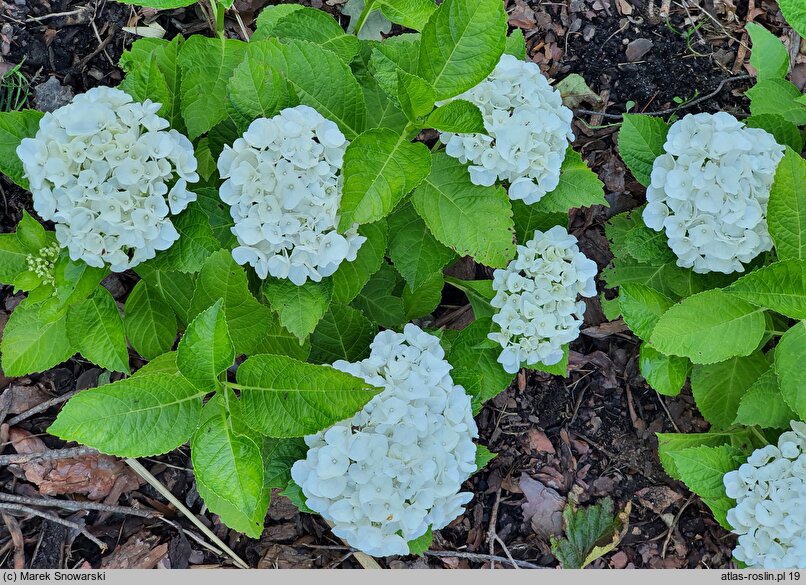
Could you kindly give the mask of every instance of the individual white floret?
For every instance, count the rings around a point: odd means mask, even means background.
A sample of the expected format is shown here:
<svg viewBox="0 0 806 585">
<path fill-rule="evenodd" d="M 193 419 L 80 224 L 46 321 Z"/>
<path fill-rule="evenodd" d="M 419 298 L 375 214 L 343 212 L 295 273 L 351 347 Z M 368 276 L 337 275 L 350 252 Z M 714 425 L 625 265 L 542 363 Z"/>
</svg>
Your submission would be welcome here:
<svg viewBox="0 0 806 585">
<path fill-rule="evenodd" d="M 736 470 L 723 475 L 726 495 L 736 501 L 736 507 L 728 511 L 727 519 L 735 534 L 739 534 L 737 547 L 733 551 L 734 557 L 752 567 L 769 569 L 806 568 L 806 451 L 806 423 L 791 420 L 792 431 L 785 432 L 779 437 L 777 446 L 771 445 L 755 450 L 745 463 Z"/>
<path fill-rule="evenodd" d="M 784 147 L 776 143 L 774 137 L 763 129 L 749 128 L 728 113 L 721 112 L 714 114 L 689 114 L 671 126 L 664 146 L 665 154 L 655 159 L 647 194 L 648 203 L 643 212 L 643 219 L 647 226 L 656 231 L 665 230 L 669 246 L 678 258 L 677 265 L 701 273 L 714 272 L 731 273 L 744 271 L 744 264 L 773 247 L 766 221 L 767 206 L 776 168 L 784 153 Z"/>
<path fill-rule="evenodd" d="M 470 101 L 480 108 L 487 134 L 466 134 L 442 133 L 440 139 L 446 146 L 446 153 L 463 163 L 470 162 L 468 169 L 473 184 L 491 186 L 498 180 L 507 181 L 509 197 L 530 204 L 539 201 L 545 194 L 554 190 L 559 184 L 560 170 L 569 142 L 574 139 L 572 128 L 572 111 L 563 105 L 560 92 L 551 87 L 535 63 L 520 60 L 505 53 L 491 74 L 481 83 L 455 98 Z"/>
<path fill-rule="evenodd" d="M 402 334 L 384 330 L 372 341 L 370 357 L 358 363 L 336 361 L 333 367 L 361 378 L 382 390 L 356 415 L 306 439 L 309 448 L 306 459 L 295 462 L 291 471 L 292 478 L 302 488 L 308 506 L 333 524 L 333 532 L 361 551 L 374 556 L 404 555 L 409 553 L 407 542 L 424 534 L 430 525 L 434 530 L 444 527 L 461 513 L 473 494 L 459 491 L 462 483 L 476 470 L 475 460 L 477 428 L 472 416 L 471 401 L 462 387 L 454 384 L 450 375 L 451 366 L 446 360 L 438 338 L 409 323 Z"/>
<path fill-rule="evenodd" d="M 349 143 L 336 125 L 308 106 L 301 105 L 285 109 L 271 119 L 259 118 L 252 123 L 242 137 L 236 140 L 232 146 L 226 146 L 218 160 L 219 175 L 225 180 L 220 189 L 221 199 L 228 204 L 235 224 L 232 230 L 240 245 L 233 250 L 233 257 L 237 263 L 251 265 L 262 280 L 269 276 L 288 279 L 300 286 L 310 279 L 317 282 L 333 274 L 343 261 L 353 261 L 366 238 L 357 234 L 357 224 L 342 235 L 338 230 L 342 179 L 340 173 L 342 158 Z"/>
<path fill-rule="evenodd" d="M 493 274 L 493 289 L 497 292 L 490 304 L 499 310 L 491 319 L 500 326 L 500 331 L 491 332 L 487 337 L 503 346 L 498 361 L 508 373 L 516 373 L 523 363 L 527 366 L 538 364 L 551 365 L 561 362 L 563 355 L 563 345 L 569 343 L 578 337 L 585 309 L 585 303 L 577 300 L 579 296 L 591 297 L 596 295 L 595 276 L 597 272 L 597 265 L 579 251 L 576 238 L 561 226 L 555 226 L 545 232 L 535 231 L 533 239 L 517 247 L 517 257 L 504 269 L 495 270 Z"/>
<path fill-rule="evenodd" d="M 155 256 L 157 251 L 169 248 L 180 236 L 167 216 L 182 212 L 197 196 L 187 189 L 187 184 L 198 181 L 197 164 L 191 142 L 175 130 L 166 130 L 170 123 L 156 114 L 162 105 L 148 100 L 138 103 L 122 90 L 99 86 L 77 96 L 68 104 L 42 117 L 35 137 L 23 139 L 17 151 L 32 193 L 34 208 L 43 219 L 55 222 L 56 237 L 61 246 L 68 249 L 71 259 L 82 260 L 91 266 L 102 267 L 107 263 L 114 272 L 123 271 Z"/>
</svg>

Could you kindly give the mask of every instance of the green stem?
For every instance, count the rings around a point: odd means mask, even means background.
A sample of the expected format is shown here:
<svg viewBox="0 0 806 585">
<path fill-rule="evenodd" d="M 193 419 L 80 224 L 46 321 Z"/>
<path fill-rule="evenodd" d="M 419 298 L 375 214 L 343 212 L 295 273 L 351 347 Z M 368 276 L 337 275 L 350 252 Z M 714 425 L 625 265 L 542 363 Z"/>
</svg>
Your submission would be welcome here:
<svg viewBox="0 0 806 585">
<path fill-rule="evenodd" d="M 215 22 L 216 27 L 216 31 L 219 37 L 224 38 L 224 20 L 226 9 L 223 5 L 215 0 L 210 0 L 210 4 L 213 15 Z"/>
<path fill-rule="evenodd" d="M 356 24 L 353 34 L 357 36 L 364 25 L 370 13 L 374 10 L 375 0 L 367 0 L 361 13 Z"/>
<path fill-rule="evenodd" d="M 766 445 L 770 444 L 769 440 L 754 426 L 748 428 Z"/>
</svg>

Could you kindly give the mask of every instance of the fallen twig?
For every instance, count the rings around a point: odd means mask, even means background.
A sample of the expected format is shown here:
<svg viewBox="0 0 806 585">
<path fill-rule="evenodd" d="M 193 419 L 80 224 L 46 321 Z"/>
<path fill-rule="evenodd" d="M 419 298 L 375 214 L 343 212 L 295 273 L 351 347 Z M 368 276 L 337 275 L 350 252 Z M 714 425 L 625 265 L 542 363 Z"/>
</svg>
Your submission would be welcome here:
<svg viewBox="0 0 806 585">
<path fill-rule="evenodd" d="M 60 404 L 68 400 L 80 391 L 79 390 L 75 390 L 48 400 L 37 405 L 16 416 L 8 421 L 9 426 L 14 426 L 36 414 L 37 414 L 46 410 L 53 406 Z"/>
<path fill-rule="evenodd" d="M 7 502 L 36 506 L 56 507 L 68 510 L 90 510 L 131 515 L 146 518 L 152 518 L 160 516 L 160 513 L 152 510 L 141 510 L 129 507 L 104 504 L 95 502 L 86 501 L 60 500 L 55 498 L 39 497 L 27 497 L 4 493 L 0 492 L 0 500 Z"/>
<path fill-rule="evenodd" d="M 8 514 L 2 513 L 2 518 L 5 523 L 11 537 L 10 544 L 12 544 L 14 548 L 14 568 L 20 570 L 25 568 L 24 538 L 18 522 L 14 517 Z"/>
<path fill-rule="evenodd" d="M 33 515 L 73 529 L 77 531 L 86 538 L 96 544 L 103 551 L 107 550 L 107 545 L 96 537 L 88 532 L 85 527 L 79 524 L 62 518 L 54 514 L 16 503 L 0 502 L 0 509 L 21 512 Z"/>
<path fill-rule="evenodd" d="M 478 561 L 496 561 L 504 563 L 511 562 L 521 568 L 532 569 L 546 569 L 551 568 L 537 565 L 525 561 L 493 555 L 478 553 L 472 553 L 457 551 L 426 551 L 424 556 L 437 557 L 455 557 Z"/>
<path fill-rule="evenodd" d="M 50 460 L 74 458 L 90 455 L 99 455 L 98 451 L 92 448 L 86 447 L 77 447 L 65 449 L 42 451 L 43 452 L 4 455 L 0 455 L 0 466 L 12 464 L 20 464 L 35 460 Z"/>
</svg>

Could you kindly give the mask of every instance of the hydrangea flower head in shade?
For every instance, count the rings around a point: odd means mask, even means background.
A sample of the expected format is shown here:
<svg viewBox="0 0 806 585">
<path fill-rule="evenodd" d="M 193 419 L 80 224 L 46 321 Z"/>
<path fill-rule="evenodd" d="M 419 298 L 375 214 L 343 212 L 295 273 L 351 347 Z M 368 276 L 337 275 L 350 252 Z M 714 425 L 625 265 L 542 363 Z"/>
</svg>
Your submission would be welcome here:
<svg viewBox="0 0 806 585">
<path fill-rule="evenodd" d="M 199 180 L 192 143 L 176 130 L 167 130 L 170 123 L 156 114 L 162 105 L 148 100 L 138 103 L 122 90 L 100 86 L 77 96 L 68 104 L 42 117 L 35 138 L 24 138 L 17 150 L 32 192 L 34 208 L 43 219 L 55 222 L 56 237 L 61 246 L 68 249 L 71 259 L 82 260 L 92 267 L 103 267 L 106 263 L 116 272 L 123 271 L 155 256 L 157 251 L 168 249 L 180 236 L 168 216 L 182 212 L 197 196 L 186 188 L 188 184 Z"/>
<path fill-rule="evenodd" d="M 517 257 L 504 269 L 495 270 L 493 274 L 493 288 L 496 293 L 490 304 L 498 310 L 492 319 L 501 329 L 487 336 L 501 345 L 503 349 L 498 359 L 507 373 L 515 374 L 523 363 L 528 366 L 538 364 L 551 365 L 559 363 L 563 357 L 563 345 L 577 339 L 586 304 L 578 300 L 579 296 L 591 297 L 596 295 L 595 277 L 597 265 L 579 251 L 576 238 L 561 226 L 555 226 L 545 232 L 535 231 L 533 239 L 517 247 Z"/>
<path fill-rule="evenodd" d="M 366 238 L 357 234 L 357 224 L 343 234 L 337 231 L 342 182 L 340 171 L 348 142 L 336 125 L 308 106 L 301 105 L 285 109 L 271 119 L 261 118 L 255 120 L 241 138 L 225 148 L 218 160 L 219 175 L 225 180 L 220 189 L 221 199 L 228 204 L 235 224 L 232 230 L 239 244 L 232 252 L 236 263 L 252 265 L 259 277 L 286 278 L 300 286 L 310 279 L 317 282 L 335 272 L 341 262 L 355 260 L 357 252 Z"/>
<path fill-rule="evenodd" d="M 806 423 L 791 420 L 791 431 L 784 432 L 779 438 L 777 445 L 769 445 L 755 450 L 740 468 L 724 475 L 725 494 L 736 501 L 736 507 L 728 511 L 727 519 L 735 534 L 739 534 L 737 547 L 733 551 L 734 557 L 752 567 L 769 569 L 778 568 L 806 568 L 806 515 L 803 510 L 806 505 Z"/>
<path fill-rule="evenodd" d="M 409 553 L 407 542 L 424 535 L 430 526 L 435 530 L 445 526 L 463 512 L 463 507 L 472 497 L 472 493 L 459 493 L 461 485 L 476 469 L 475 461 L 477 429 L 471 410 L 471 400 L 462 387 L 454 384 L 439 339 L 408 323 L 402 334 L 387 330 L 378 334 L 372 343 L 370 357 L 358 363 L 338 361 L 333 364 L 335 368 L 361 378 L 382 390 L 355 416 L 305 439 L 309 447 L 306 459 L 295 462 L 291 471 L 292 479 L 302 487 L 308 506 L 333 524 L 333 532 L 361 551 L 374 556 L 404 555 Z"/>
<path fill-rule="evenodd" d="M 665 153 L 654 160 L 643 217 L 645 224 L 655 231 L 665 231 L 669 246 L 678 258 L 677 264 L 698 273 L 716 272 L 729 273 L 744 271 L 743 263 L 749 262 L 774 246 L 768 231 L 766 217 L 770 191 L 777 166 L 784 153 L 784 147 L 776 143 L 774 137 L 763 129 L 749 128 L 728 113 L 719 112 L 715 114 L 690 114 L 671 125 L 664 147 Z"/>
<path fill-rule="evenodd" d="M 446 153 L 463 163 L 470 162 L 469 171 L 472 183 L 489 187 L 497 180 L 507 181 L 509 198 L 530 204 L 539 201 L 545 194 L 554 190 L 559 184 L 560 170 L 569 143 L 574 137 L 572 129 L 572 111 L 563 105 L 560 92 L 551 87 L 535 63 L 520 60 L 505 53 L 491 74 L 481 83 L 453 99 L 466 99 L 480 108 L 487 134 L 467 134 L 443 133 L 439 139 L 446 144 Z"/>
</svg>

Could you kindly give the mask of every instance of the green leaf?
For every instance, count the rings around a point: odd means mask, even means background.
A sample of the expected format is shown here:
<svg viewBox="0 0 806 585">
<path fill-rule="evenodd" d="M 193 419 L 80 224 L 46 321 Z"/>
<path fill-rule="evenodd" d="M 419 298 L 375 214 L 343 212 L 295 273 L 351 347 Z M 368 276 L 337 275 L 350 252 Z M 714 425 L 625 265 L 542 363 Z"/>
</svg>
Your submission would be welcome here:
<svg viewBox="0 0 806 585">
<path fill-rule="evenodd" d="M 397 72 L 398 77 L 397 94 L 398 100 L 404 112 L 410 121 L 415 121 L 431 112 L 434 108 L 435 97 L 433 89 L 428 82 L 417 76 L 398 69 Z"/>
<path fill-rule="evenodd" d="M 589 167 L 578 153 L 569 146 L 562 164 L 560 178 L 557 188 L 544 196 L 533 205 L 537 211 L 548 213 L 567 213 L 568 209 L 597 205 L 610 206 L 604 197 L 603 183 Z"/>
<path fill-rule="evenodd" d="M 498 62 L 504 50 L 507 27 L 507 16 L 502 3 L 497 0 L 445 0 L 433 14 L 422 31 L 422 38 L 418 61 L 418 74 L 433 85 L 438 100 L 443 100 L 457 95 L 473 87 L 485 79 Z"/>
<path fill-rule="evenodd" d="M 806 38 L 806 7 L 798 0 L 779 0 L 779 7 L 785 19 L 800 36 Z"/>
<path fill-rule="evenodd" d="M 568 218 L 566 213 L 548 213 L 537 210 L 535 205 L 530 205 L 525 203 L 521 200 L 511 200 L 517 242 L 522 245 L 533 238 L 536 230 L 543 232 L 557 225 L 567 227 L 568 223 Z"/>
<path fill-rule="evenodd" d="M 77 350 L 70 342 L 68 334 L 67 317 L 63 314 L 54 320 L 44 320 L 40 314 L 41 304 L 34 304 L 26 300 L 19 304 L 11 314 L 5 326 L 0 344 L 0 352 L 2 360 L 2 370 L 6 376 L 16 377 L 44 371 L 70 358 Z"/>
<path fill-rule="evenodd" d="M 738 408 L 735 423 L 750 426 L 758 426 L 762 428 L 772 428 L 787 429 L 791 420 L 796 420 L 798 417 L 787 404 L 783 397 L 774 368 L 770 368 L 756 380 L 754 384 L 750 387 L 742 398 Z"/>
<path fill-rule="evenodd" d="M 279 494 L 289 499 L 302 513 L 315 514 L 314 511 L 307 507 L 305 495 L 303 493 L 301 488 L 292 480 L 290 480 L 286 488 Z"/>
<path fill-rule="evenodd" d="M 728 293 L 760 307 L 766 308 L 794 319 L 806 319 L 806 260 L 784 260 L 756 270 L 744 276 L 725 289 Z"/>
<path fill-rule="evenodd" d="M 715 519 L 726 529 L 731 530 L 726 518 L 727 511 L 735 506 L 735 502 L 726 496 L 723 481 L 724 474 L 737 468 L 742 453 L 737 449 L 727 445 L 721 445 L 716 447 L 702 446 L 685 449 L 671 454 L 676 466 L 686 486 L 693 492 L 702 498 L 703 502 L 712 510 Z"/>
<path fill-rule="evenodd" d="M 399 278 L 395 270 L 389 264 L 383 263 L 380 268 L 371 278 L 353 301 L 352 305 L 361 311 L 371 320 L 387 328 L 394 328 L 406 322 L 405 309 L 401 298 L 394 294 Z"/>
<path fill-rule="evenodd" d="M 624 240 L 624 246 L 629 255 L 640 262 L 652 264 L 656 264 L 676 262 L 676 257 L 668 245 L 668 241 L 664 231 L 658 232 L 649 228 L 644 225 L 640 225 L 633 228 L 626 233 Z"/>
<path fill-rule="evenodd" d="M 404 287 L 401 296 L 404 308 L 405 320 L 409 321 L 427 316 L 434 312 L 439 305 L 442 299 L 442 291 L 444 287 L 444 279 L 441 272 L 436 272 L 415 289 Z"/>
<path fill-rule="evenodd" d="M 384 16 L 391 21 L 404 27 L 420 31 L 424 28 L 433 13 L 437 7 L 433 0 L 379 0 L 378 3 Z"/>
<path fill-rule="evenodd" d="M 110 293 L 104 287 L 98 287 L 93 295 L 87 299 L 70 307 L 67 316 L 67 328 L 71 343 L 85 358 L 107 370 L 130 373 L 128 351 L 123 323 L 116 302 Z"/>
<path fill-rule="evenodd" d="M 349 141 L 354 139 L 365 129 L 367 113 L 362 91 L 356 79 L 348 67 L 336 54 L 308 41 L 292 40 L 281 43 L 274 39 L 263 41 L 251 42 L 248 47 L 248 54 L 254 59 L 280 74 L 287 82 L 301 103 L 313 108 L 324 117 L 336 123 Z"/>
<path fill-rule="evenodd" d="M 253 120 L 260 117 L 270 118 L 279 113 L 282 109 L 296 105 L 297 100 L 287 81 L 280 72 L 268 66 L 255 55 L 248 52 L 242 62 L 235 68 L 227 86 L 227 94 L 228 98 L 227 111 L 230 117 L 237 122 L 241 129 L 246 129 Z"/>
<path fill-rule="evenodd" d="M 200 391 L 182 376 L 159 374 L 139 375 L 110 384 L 81 391 L 64 406 L 55 421 L 48 429 L 49 433 L 68 441 L 75 441 L 95 448 L 102 452 L 123 457 L 145 457 L 165 453 L 178 447 L 188 440 L 198 425 L 204 392 Z"/>
<path fill-rule="evenodd" d="M 492 280 L 461 280 L 447 276 L 445 281 L 465 293 L 472 307 L 475 319 L 483 319 L 487 317 L 492 317 L 497 311 L 489 303 L 496 294 L 492 287 Z"/>
<path fill-rule="evenodd" d="M 596 106 L 602 106 L 602 98 L 588 86 L 583 76 L 576 73 L 571 73 L 555 84 L 554 87 L 561 95 L 563 104 L 570 109 L 578 108 L 582 103 L 586 102 Z"/>
<path fill-rule="evenodd" d="M 625 322 L 640 340 L 648 341 L 655 326 L 660 318 L 670 307 L 674 305 L 674 301 L 652 288 L 638 283 L 628 283 L 620 287 L 619 296 L 619 306 Z"/>
<path fill-rule="evenodd" d="M 242 412 L 250 426 L 265 435 L 278 438 L 297 437 L 317 432 L 352 416 L 366 404 L 378 391 L 368 386 L 364 381 L 330 367 L 304 363 L 285 356 L 271 355 L 257 355 L 249 358 L 239 366 L 237 373 L 237 386 L 241 391 Z"/>
<path fill-rule="evenodd" d="M 613 548 L 618 544 L 622 523 L 619 517 L 615 515 L 613 500 L 608 497 L 595 504 L 584 508 L 576 509 L 573 504 L 568 503 L 563 511 L 565 536 L 563 538 L 551 537 L 551 548 L 552 552 L 562 564 L 563 569 L 581 569 L 600 556 Z M 593 553 L 598 548 L 606 548 L 598 554 Z"/>
<path fill-rule="evenodd" d="M 408 123 L 408 119 L 403 112 L 396 99 L 389 96 L 380 86 L 375 78 L 368 73 L 357 77 L 362 90 L 367 109 L 367 129 L 384 128 L 391 130 L 397 134 L 402 134 Z"/>
<path fill-rule="evenodd" d="M 398 96 L 398 71 L 417 75 L 418 56 L 420 48 L 420 34 L 404 34 L 389 38 L 374 47 L 371 53 L 369 68 L 381 88 L 391 96 Z"/>
<path fill-rule="evenodd" d="M 430 232 L 421 218 L 410 204 L 405 204 L 391 215 L 388 220 L 390 235 L 388 247 L 388 253 L 396 268 L 407 282 L 410 290 L 414 290 L 422 285 L 436 273 L 440 273 L 445 266 L 456 258 L 453 251 L 439 243 Z"/>
<path fill-rule="evenodd" d="M 797 125 L 784 119 L 782 116 L 773 114 L 759 114 L 761 115 L 751 116 L 744 120 L 745 126 L 752 128 L 761 128 L 772 134 L 778 144 L 784 145 L 788 146 L 797 152 L 802 152 L 804 145 L 804 137 Z"/>
<path fill-rule="evenodd" d="M 150 360 L 168 351 L 172 348 L 178 329 L 174 312 L 168 304 L 162 299 L 161 295 L 142 279 L 135 286 L 125 302 L 124 323 L 126 333 L 133 348 L 144 358 Z"/>
<path fill-rule="evenodd" d="M 8 234 L 0 234 L 0 282 L 8 284 L 14 283 L 19 276 L 29 270 L 27 260 L 29 253 L 20 241 L 16 233 L 10 233 Z"/>
<path fill-rule="evenodd" d="M 774 242 L 779 259 L 795 259 L 806 260 L 806 199 L 803 192 L 803 186 L 806 182 L 806 160 L 793 150 L 787 148 L 783 159 L 779 162 L 770 194 L 767 215 L 770 234 Z"/>
<path fill-rule="evenodd" d="M 504 267 L 515 255 L 515 247 L 512 241 L 514 227 L 510 202 L 502 187 L 487 187 L 475 185 L 471 182 L 467 169 L 463 164 L 444 153 L 433 153 L 431 172 L 415 190 L 412 196 L 412 203 L 436 239 L 462 256 L 470 254 L 477 262 L 493 267 Z"/>
<path fill-rule="evenodd" d="M 259 538 L 262 532 L 270 497 L 270 490 L 265 487 L 265 470 L 261 452 L 262 437 L 247 428 L 238 415 L 238 410 L 228 408 L 236 403 L 235 395 L 229 391 L 229 396 L 216 395 L 202 409 L 200 425 L 191 438 L 191 452 L 194 474 L 198 491 L 210 510 L 218 515 L 227 526 L 252 538 Z"/>
<path fill-rule="evenodd" d="M 634 176 L 643 185 L 647 187 L 650 183 L 650 177 L 654 160 L 665 152 L 663 147 L 669 127 L 662 119 L 638 114 L 625 114 L 621 128 L 618 135 L 618 147 L 622 158 Z"/>
<path fill-rule="evenodd" d="M 189 138 L 194 139 L 208 131 L 227 117 L 227 84 L 235 68 L 243 59 L 247 45 L 241 41 L 228 39 L 222 37 L 210 38 L 199 35 L 192 35 L 182 46 L 177 62 L 182 72 L 181 95 L 182 113 L 188 130 Z"/>
<path fill-rule="evenodd" d="M 263 452 L 263 457 L 266 468 L 266 489 L 276 488 L 285 489 L 291 481 L 290 469 L 296 461 L 306 458 L 308 448 L 303 439 L 296 438 L 288 439 L 275 439 L 264 437 Z"/>
<path fill-rule="evenodd" d="M 255 26 L 256 30 L 249 40 L 252 42 L 265 39 L 271 36 L 274 28 L 280 21 L 291 14 L 304 8 L 304 6 L 298 4 L 288 3 L 266 6 L 260 13 L 255 22 Z"/>
<path fill-rule="evenodd" d="M 746 95 L 750 100 L 750 111 L 753 116 L 768 114 L 778 115 L 790 122 L 800 126 L 806 124 L 806 104 L 800 104 L 796 100 L 801 97 L 801 92 L 796 86 L 784 79 L 769 78 L 760 81 L 755 85 L 746 91 Z"/>
<path fill-rule="evenodd" d="M 126 92 L 136 100 L 141 102 L 147 99 L 160 103 L 162 107 L 158 112 L 160 116 L 169 116 L 171 111 L 172 99 L 171 91 L 163 74 L 160 70 L 153 52 L 147 55 L 144 60 L 133 64 L 132 68 L 128 69 L 125 77 L 118 88 Z"/>
<path fill-rule="evenodd" d="M 497 454 L 492 452 L 486 447 L 482 445 L 476 444 L 476 455 L 475 460 L 477 472 L 486 467 L 488 463 L 497 457 Z"/>
<path fill-rule="evenodd" d="M 249 355 L 264 354 L 270 354 L 285 355 L 303 361 L 308 359 L 311 349 L 310 338 L 301 343 L 297 337 L 286 330 L 280 323 L 277 315 L 269 311 L 269 320 L 264 326 L 263 332 L 256 346 L 248 353 Z"/>
<path fill-rule="evenodd" d="M 482 115 L 477 105 L 465 100 L 457 99 L 440 106 L 429 115 L 425 123 L 426 126 L 444 132 L 467 133 L 476 133 L 487 134 Z"/>
<path fill-rule="evenodd" d="M 765 330 L 765 322 L 763 311 L 742 300 L 720 290 L 710 290 L 687 298 L 667 310 L 661 317 L 651 334 L 651 342 L 655 349 L 666 354 L 688 357 L 696 364 L 708 364 L 722 361 L 734 356 L 747 356 L 757 348 Z"/>
<path fill-rule="evenodd" d="M 668 396 L 675 396 L 679 394 L 689 374 L 690 364 L 688 359 L 674 356 L 668 356 L 658 352 L 646 343 L 642 343 L 639 350 L 639 370 L 649 385 L 659 393 Z"/>
<path fill-rule="evenodd" d="M 199 389 L 213 390 L 219 385 L 218 376 L 234 364 L 235 354 L 223 308 L 224 300 L 220 299 L 214 305 L 197 315 L 189 325 L 177 347 L 177 365 L 181 373 Z"/>
<path fill-rule="evenodd" d="M 53 320 L 65 313 L 70 306 L 85 299 L 95 292 L 99 284 L 109 273 L 109 269 L 91 267 L 82 261 L 72 261 L 69 257 L 66 250 L 62 250 L 61 254 L 55 263 L 53 273 L 55 284 L 55 294 L 42 303 L 39 315 L 46 320 Z"/>
<path fill-rule="evenodd" d="M 211 228 L 206 215 L 197 203 L 192 203 L 184 212 L 171 221 L 180 235 L 179 239 L 167 250 L 159 254 L 151 263 L 156 268 L 166 271 L 193 272 L 199 271 L 211 253 L 219 249 L 219 244 Z"/>
<path fill-rule="evenodd" d="M 734 447 L 740 452 L 747 455 L 754 449 L 754 436 L 751 429 L 743 428 L 734 428 L 727 431 L 688 434 L 682 433 L 657 433 L 659 458 L 668 475 L 674 479 L 682 481 L 682 477 L 675 463 L 674 457 L 675 453 L 691 448 L 700 446 L 715 447 L 725 445 Z"/>
<path fill-rule="evenodd" d="M 757 23 L 749 22 L 745 27 L 750 37 L 752 44 L 750 63 L 756 71 L 756 77 L 758 81 L 770 78 L 785 78 L 789 70 L 790 63 L 787 49 L 777 37 Z"/>
<path fill-rule="evenodd" d="M 506 373 L 497 360 L 501 352 L 501 347 L 487 338 L 487 334 L 493 329 L 493 323 L 489 318 L 477 319 L 461 331 L 453 342 L 446 358 L 454 368 L 451 375 L 455 383 L 463 386 L 472 399 L 473 413 L 479 412 L 484 403 L 508 388 L 514 376 Z"/>
<path fill-rule="evenodd" d="M 741 401 L 746 392 L 770 366 L 762 353 L 757 352 L 746 357 L 736 357 L 714 364 L 694 366 L 691 373 L 691 388 L 698 408 L 704 417 L 716 428 L 725 428 L 733 424 Z"/>
<path fill-rule="evenodd" d="M 179 320 L 179 325 L 187 324 L 193 316 L 190 312 L 195 286 L 196 275 L 180 272 L 166 271 L 155 267 L 152 262 L 147 262 L 136 267 L 135 271 L 170 307 Z"/>
<path fill-rule="evenodd" d="M 525 38 L 521 29 L 515 28 L 508 36 L 505 43 L 504 53 L 514 56 L 521 60 L 526 60 L 527 55 L 526 50 Z"/>
<path fill-rule="evenodd" d="M 568 367 L 570 355 L 569 352 L 569 344 L 566 344 L 562 347 L 563 351 L 563 356 L 561 360 L 555 364 L 548 365 L 543 363 L 525 364 L 528 369 L 536 370 L 563 377 L 567 377 L 568 373 Z"/>
<path fill-rule="evenodd" d="M 202 209 L 207 217 L 208 222 L 216 239 L 222 247 L 231 249 L 237 246 L 237 241 L 231 230 L 234 225 L 229 206 L 223 203 L 219 197 L 218 190 L 210 187 L 201 187 L 193 189 L 197 196 L 197 201 L 198 207 Z"/>
<path fill-rule="evenodd" d="M 226 317 L 228 330 L 238 353 L 252 353 L 268 332 L 274 319 L 269 308 L 258 302 L 249 290 L 246 273 L 232 258 L 229 250 L 219 250 L 210 256 L 202 268 L 197 278 L 197 285 L 190 304 L 190 317 L 194 316 L 214 304 L 219 298 L 223 299 L 223 307 Z"/>
<path fill-rule="evenodd" d="M 314 43 L 322 48 L 333 52 L 345 63 L 349 63 L 359 50 L 359 41 L 354 35 L 347 35 L 338 23 L 329 15 L 323 11 L 303 6 L 302 9 L 293 11 L 277 21 L 271 30 L 270 35 L 283 40 L 288 39 L 295 39 Z"/>
<path fill-rule="evenodd" d="M 790 408 L 798 414 L 799 418 L 806 419 L 806 381 L 803 376 L 803 365 L 806 358 L 806 323 L 801 321 L 788 330 L 781 338 L 775 350 L 775 367 L 782 396 Z"/>
<path fill-rule="evenodd" d="M 44 113 L 34 110 L 23 110 L 19 111 L 5 112 L 0 113 L 0 172 L 25 190 L 29 188 L 28 182 L 24 177 L 22 162 L 16 153 L 16 149 L 24 138 L 34 137 L 39 128 L 39 122 Z"/>
<path fill-rule="evenodd" d="M 331 364 L 337 360 L 345 360 L 349 362 L 357 362 L 369 356 L 369 346 L 377 332 L 377 327 L 359 311 L 347 305 L 333 304 L 318 324 L 311 338 L 311 352 L 310 361 L 323 364 Z"/>
<path fill-rule="evenodd" d="M 263 282 L 263 294 L 279 317 L 281 325 L 294 335 L 301 341 L 312 333 L 330 305 L 332 294 L 332 281 L 326 280 L 318 283 L 308 280 L 302 286 L 298 286 L 286 279 L 271 278 Z"/>
<path fill-rule="evenodd" d="M 369 223 L 387 216 L 409 192 L 422 182 L 430 170 L 431 160 L 428 149 L 424 144 L 407 142 L 406 137 L 385 129 L 373 129 L 363 133 L 348 146 L 344 156 L 342 171 L 344 179 L 342 190 L 340 229 L 347 229 L 355 223 Z"/>
<path fill-rule="evenodd" d="M 423 556 L 426 551 L 428 551 L 433 541 L 433 534 L 431 526 L 429 526 L 426 532 L 421 536 L 408 542 L 409 554 L 412 555 Z"/>
<path fill-rule="evenodd" d="M 352 301 L 361 291 L 374 273 L 376 273 L 382 264 L 387 245 L 387 222 L 383 220 L 370 224 L 365 224 L 359 228 L 358 233 L 367 238 L 358 251 L 356 260 L 349 262 L 342 262 L 332 277 L 333 285 L 333 301 L 346 304 Z"/>
</svg>

